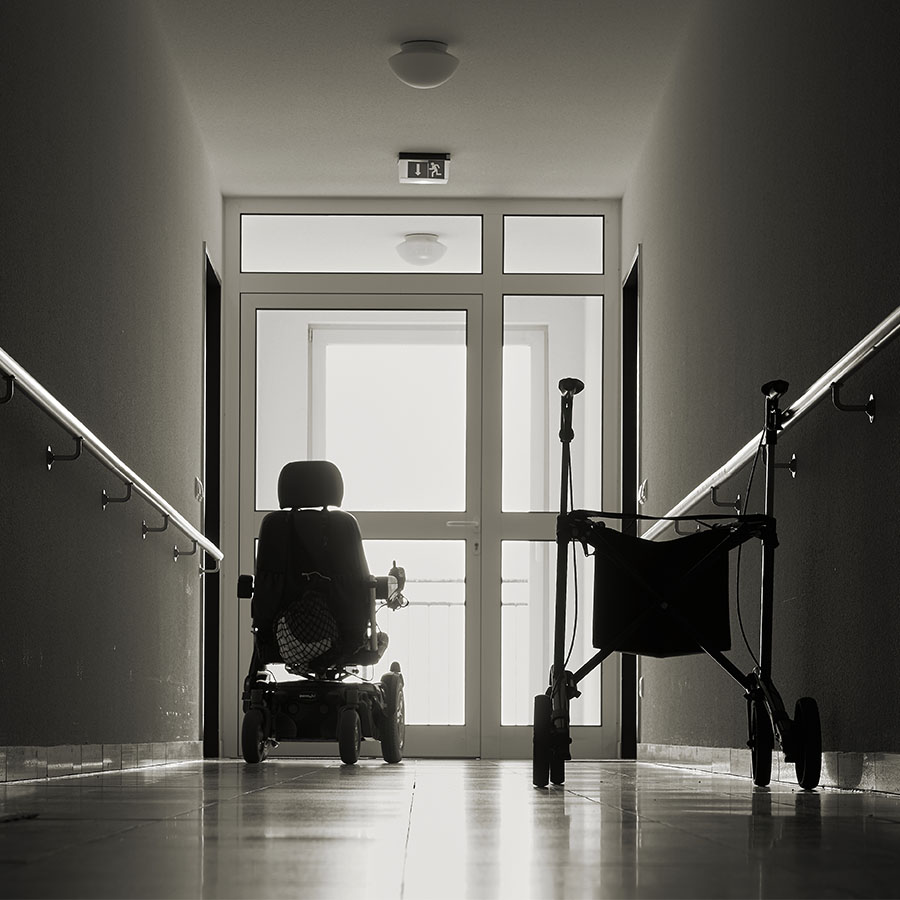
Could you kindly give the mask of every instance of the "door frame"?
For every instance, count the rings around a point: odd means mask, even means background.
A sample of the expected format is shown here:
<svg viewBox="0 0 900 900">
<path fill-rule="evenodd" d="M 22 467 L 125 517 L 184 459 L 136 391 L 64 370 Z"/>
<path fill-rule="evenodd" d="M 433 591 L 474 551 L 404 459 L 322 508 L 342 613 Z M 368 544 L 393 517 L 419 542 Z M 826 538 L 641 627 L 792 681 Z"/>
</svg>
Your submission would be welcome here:
<svg viewBox="0 0 900 900">
<path fill-rule="evenodd" d="M 621 511 L 626 515 L 639 514 L 641 463 L 640 393 L 641 383 L 641 328 L 642 248 L 639 242 L 622 285 L 622 331 L 621 440 L 622 444 Z M 627 654 L 621 657 L 620 743 L 619 756 L 624 759 L 636 759 L 638 735 L 638 656 Z M 631 522 L 623 521 L 622 532 L 637 537 L 640 533 L 639 522 L 635 518 Z"/>
<path fill-rule="evenodd" d="M 224 202 L 225 262 L 225 300 L 223 310 L 223 519 L 222 608 L 220 718 L 224 756 L 239 756 L 241 659 L 242 634 L 233 587 L 241 570 L 241 540 L 237 525 L 240 508 L 241 435 L 240 430 L 242 395 L 240 358 L 242 350 L 241 295 L 255 293 L 375 294 L 380 293 L 483 295 L 482 338 L 485 346 L 503 346 L 503 295 L 603 295 L 603 391 L 602 422 L 603 508 L 616 509 L 619 503 L 620 427 L 618 401 L 620 386 L 620 200 L 525 200 L 399 199 L 395 200 L 230 198 Z M 483 266 L 480 274 L 266 274 L 241 272 L 240 221 L 242 213 L 477 215 L 483 218 Z M 481 544 L 496 543 L 496 551 L 481 554 L 481 585 L 492 585 L 490 592 L 482 591 L 482 621 L 487 632 L 500 635 L 500 540 L 551 540 L 555 534 L 555 513 L 501 513 L 501 441 L 502 353 L 485 353 L 482 374 L 482 452 Z M 503 215 L 599 215 L 604 215 L 605 258 L 603 275 L 522 275 L 503 273 Z M 500 727 L 500 667 L 498 651 L 482 642 L 480 668 L 484 687 L 478 755 L 487 758 L 530 755 L 530 744 L 523 726 Z M 604 711 L 604 733 L 614 735 L 595 756 L 615 757 L 619 723 L 618 694 Z M 618 657 L 617 653 L 606 662 L 607 678 L 618 686 Z"/>
<path fill-rule="evenodd" d="M 221 399 L 222 377 L 222 281 L 210 257 L 208 245 L 203 243 L 203 387 L 202 466 L 201 505 L 203 534 L 217 547 L 221 539 L 221 450 L 222 406 Z M 202 744 L 204 758 L 216 758 L 221 754 L 220 731 L 220 614 L 222 587 L 220 571 L 209 571 L 202 579 L 202 664 L 201 681 L 202 703 Z"/>
</svg>

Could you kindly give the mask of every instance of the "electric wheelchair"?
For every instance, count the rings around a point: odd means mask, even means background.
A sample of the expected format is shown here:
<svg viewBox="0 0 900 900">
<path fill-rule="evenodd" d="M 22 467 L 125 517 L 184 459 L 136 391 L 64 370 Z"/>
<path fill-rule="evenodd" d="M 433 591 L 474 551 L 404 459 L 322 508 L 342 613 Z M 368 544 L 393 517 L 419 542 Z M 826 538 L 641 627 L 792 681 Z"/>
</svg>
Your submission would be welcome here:
<svg viewBox="0 0 900 900">
<path fill-rule="evenodd" d="M 242 756 L 248 764 L 263 762 L 272 747 L 283 741 L 337 741 L 342 762 L 352 765 L 359 760 L 361 740 L 371 738 L 380 741 L 382 758 L 390 764 L 402 761 L 405 733 L 404 678 L 396 661 L 377 683 L 360 679 L 359 668 L 376 665 L 388 646 L 388 636 L 376 627 L 376 608 L 398 609 L 408 604 L 403 594 L 406 573 L 395 564 L 387 577 L 370 576 L 357 521 L 350 513 L 338 508 L 343 498 L 343 478 L 331 461 L 293 461 L 283 467 L 278 480 L 279 510 L 265 515 L 258 536 L 255 576 L 241 575 L 238 582 L 238 598 L 250 598 L 254 649 L 242 693 Z M 281 663 L 293 678 L 278 680 L 270 667 Z"/>
</svg>

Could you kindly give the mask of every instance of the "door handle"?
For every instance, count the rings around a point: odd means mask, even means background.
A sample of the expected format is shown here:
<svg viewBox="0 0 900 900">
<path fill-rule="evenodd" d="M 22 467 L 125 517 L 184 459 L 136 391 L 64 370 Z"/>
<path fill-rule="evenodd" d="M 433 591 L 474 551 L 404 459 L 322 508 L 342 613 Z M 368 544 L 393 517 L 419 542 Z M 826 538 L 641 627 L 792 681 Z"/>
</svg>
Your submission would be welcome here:
<svg viewBox="0 0 900 900">
<path fill-rule="evenodd" d="M 449 527 L 471 528 L 476 532 L 480 531 L 480 522 L 477 518 L 473 520 L 457 520 L 447 521 L 446 524 Z"/>
<path fill-rule="evenodd" d="M 472 529 L 476 534 L 480 534 L 480 522 L 477 518 L 473 520 L 453 520 L 445 522 L 447 526 L 453 528 L 463 528 Z M 475 556 L 480 556 L 480 540 L 475 540 L 471 542 L 472 550 Z"/>
</svg>

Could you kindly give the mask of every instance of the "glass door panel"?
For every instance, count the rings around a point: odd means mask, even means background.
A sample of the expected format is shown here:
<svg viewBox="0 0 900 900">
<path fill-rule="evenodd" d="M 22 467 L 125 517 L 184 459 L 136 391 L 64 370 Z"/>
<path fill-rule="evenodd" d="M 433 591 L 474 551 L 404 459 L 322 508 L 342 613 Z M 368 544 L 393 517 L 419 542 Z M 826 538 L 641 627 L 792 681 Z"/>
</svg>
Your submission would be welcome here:
<svg viewBox="0 0 900 900">
<path fill-rule="evenodd" d="M 534 697 L 547 689 L 554 640 L 556 561 L 555 527 L 559 504 L 560 441 L 559 436 L 559 379 L 573 376 L 585 382 L 574 423 L 577 441 L 572 458 L 572 481 L 576 506 L 602 509 L 603 443 L 604 296 L 600 295 L 515 295 L 502 297 L 502 362 L 501 531 L 499 645 L 498 754 L 505 757 L 530 756 Z M 618 660 L 612 658 L 579 683 L 580 697 L 572 701 L 570 712 L 573 738 L 577 738 L 579 755 L 610 758 L 617 754 L 615 727 L 617 722 L 616 671 Z M 596 653 L 591 643 L 593 561 L 577 548 L 575 574 L 571 560 L 569 566 L 565 645 L 568 653 L 566 668 L 573 672 Z"/>
<path fill-rule="evenodd" d="M 264 308 L 256 310 L 256 509 L 277 509 L 277 476 L 286 461 L 325 458 L 335 462 L 344 474 L 346 507 L 358 510 L 464 510 L 466 502 L 467 314 L 466 310 L 372 310 Z M 443 473 L 440 480 L 429 476 L 437 465 Z"/>
<path fill-rule="evenodd" d="M 363 544 L 372 573 L 388 572 L 395 561 L 407 571 L 407 586 L 403 592 L 410 600 L 409 607 L 393 612 L 382 610 L 378 617 L 379 627 L 389 635 L 388 651 L 374 670 L 375 681 L 388 671 L 392 660 L 401 660 L 405 682 L 406 721 L 408 725 L 465 725 L 465 541 L 438 541 L 366 540 Z"/>
<path fill-rule="evenodd" d="M 311 358 L 311 457 L 331 459 L 344 473 L 347 507 L 359 510 L 461 510 L 465 509 L 466 388 L 466 315 L 461 310 L 419 314 L 423 321 L 412 325 L 334 327 L 312 326 L 310 332 Z"/>
<path fill-rule="evenodd" d="M 552 657 L 557 545 L 549 541 L 504 541 L 502 545 L 501 630 L 501 726 L 531 725 L 533 721 L 533 697 L 546 690 Z M 566 645 L 569 654 L 568 669 L 577 668 L 595 652 L 591 646 L 592 612 L 593 557 L 584 557 L 580 547 L 576 547 L 577 577 L 573 577 L 570 563 L 568 583 Z M 583 695 L 572 703 L 570 713 L 572 725 L 601 725 L 601 680 L 599 671 L 578 686 Z M 578 624 L 573 642 L 573 627 Z"/>
<path fill-rule="evenodd" d="M 577 452 L 573 453 L 573 478 L 578 505 L 584 508 L 599 508 L 602 482 L 601 443 L 603 344 L 603 296 L 508 296 L 503 297 L 503 387 L 502 508 L 504 512 L 558 511 L 559 497 L 560 443 L 558 439 L 559 395 L 557 386 L 561 378 L 578 377 L 588 386 L 578 407 L 575 428 L 578 441 Z"/>
</svg>

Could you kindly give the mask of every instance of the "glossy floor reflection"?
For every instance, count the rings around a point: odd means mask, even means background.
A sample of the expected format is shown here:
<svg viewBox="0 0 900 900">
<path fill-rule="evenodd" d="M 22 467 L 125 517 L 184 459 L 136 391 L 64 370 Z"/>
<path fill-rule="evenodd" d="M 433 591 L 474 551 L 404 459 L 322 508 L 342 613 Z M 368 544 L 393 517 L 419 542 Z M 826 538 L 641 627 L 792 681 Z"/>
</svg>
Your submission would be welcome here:
<svg viewBox="0 0 900 900">
<path fill-rule="evenodd" d="M 785 784 L 757 790 L 745 779 L 704 774 L 641 763 L 580 761 L 569 765 L 565 787 L 532 788 L 529 762 L 410 760 L 394 767 L 371 759 L 349 768 L 331 760 L 270 760 L 255 768 L 238 761 L 212 761 L 0 786 L 0 897 L 137 898 L 435 898 L 752 897 L 900 897 L 900 796 L 822 790 L 808 794 Z"/>
</svg>

